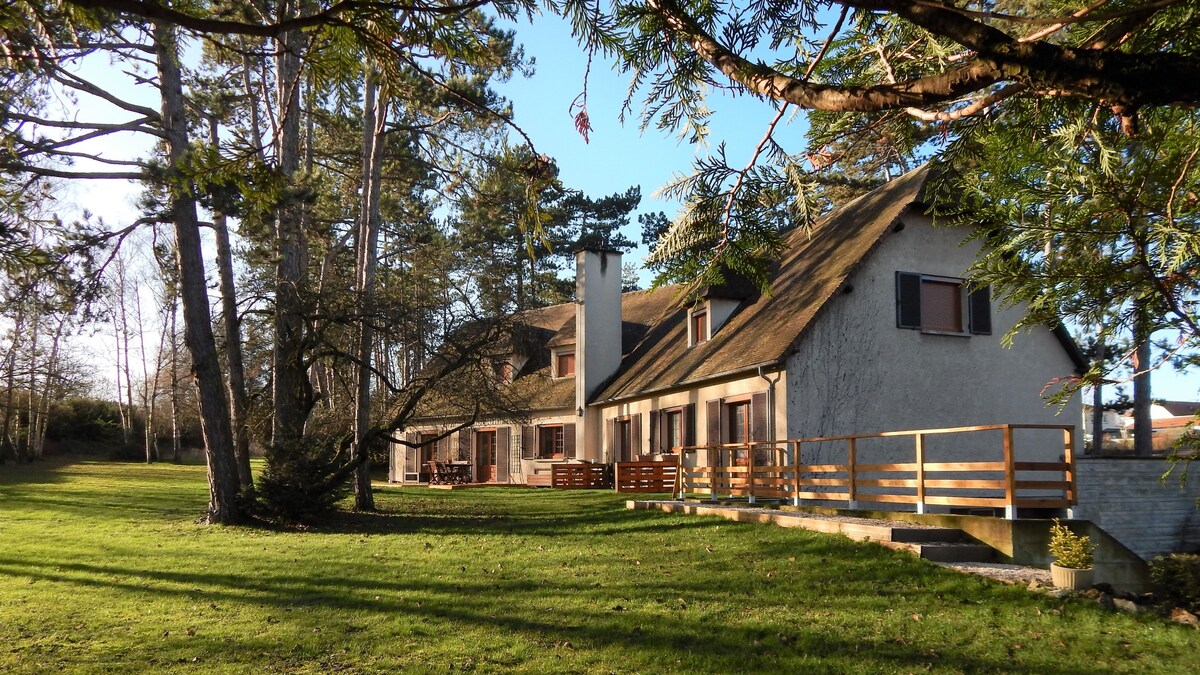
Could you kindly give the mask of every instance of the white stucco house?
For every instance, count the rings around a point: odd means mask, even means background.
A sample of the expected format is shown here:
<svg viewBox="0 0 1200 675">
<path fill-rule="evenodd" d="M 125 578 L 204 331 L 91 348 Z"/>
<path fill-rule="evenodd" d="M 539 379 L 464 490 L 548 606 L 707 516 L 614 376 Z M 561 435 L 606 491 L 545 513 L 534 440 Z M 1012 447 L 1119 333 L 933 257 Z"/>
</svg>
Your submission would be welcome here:
<svg viewBox="0 0 1200 675">
<path fill-rule="evenodd" d="M 1042 395 L 1047 384 L 1085 368 L 1081 354 L 1063 329 L 1050 327 L 1018 335 L 1010 349 L 1001 344 L 1002 335 L 1019 319 L 1021 309 L 992 303 L 987 288 L 972 289 L 964 278 L 979 249 L 964 243 L 966 231 L 934 226 L 921 196 L 929 172 L 920 168 L 827 214 L 811 232 L 796 231 L 774 272 L 769 295 L 738 284 L 700 289 L 685 303 L 679 287 L 621 293 L 621 255 L 610 251 L 583 251 L 577 255 L 577 301 L 528 312 L 518 318 L 528 334 L 512 348 L 505 371 L 529 403 L 522 420 L 485 419 L 438 442 L 421 443 L 462 420 L 433 417 L 420 418 L 407 432 L 410 445 L 394 444 L 389 478 L 396 483 L 425 483 L 430 460 L 469 462 L 474 482 L 546 485 L 553 464 L 571 462 L 607 463 L 668 456 L 681 446 L 1006 423 L 1075 424 L 1082 414 L 1077 397 L 1063 408 L 1047 407 Z M 1062 455 L 1062 444 L 1045 451 L 1051 460 Z"/>
</svg>

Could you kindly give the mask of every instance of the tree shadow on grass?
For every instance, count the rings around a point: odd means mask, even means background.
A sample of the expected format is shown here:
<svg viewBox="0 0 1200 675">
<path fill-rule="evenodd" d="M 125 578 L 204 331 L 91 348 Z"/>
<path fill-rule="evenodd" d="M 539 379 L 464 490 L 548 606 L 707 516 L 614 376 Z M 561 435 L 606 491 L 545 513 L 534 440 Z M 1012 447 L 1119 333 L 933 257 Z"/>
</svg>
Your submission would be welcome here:
<svg viewBox="0 0 1200 675">
<path fill-rule="evenodd" d="M 930 665 L 967 671 L 1028 671 L 1032 666 L 993 652 L 985 656 L 965 645 L 939 645 L 936 656 L 910 643 L 920 641 L 912 636 L 901 637 L 907 623 L 892 627 L 888 635 L 850 637 L 816 621 L 805 621 L 806 605 L 819 607 L 832 599 L 818 592 L 791 587 L 802 600 L 791 604 L 777 597 L 775 610 L 770 617 L 751 621 L 736 614 L 739 595 L 694 574 L 652 581 L 631 578 L 598 585 L 564 576 L 539 581 L 503 578 L 484 574 L 451 580 L 393 578 L 382 582 L 337 574 L 305 575 L 268 573 L 257 576 L 140 569 L 59 560 L 37 565 L 0 555 L 0 574 L 26 576 L 39 582 L 71 584 L 78 587 L 174 597 L 188 603 L 202 600 L 214 608 L 246 603 L 284 612 L 307 606 L 321 610 L 321 624 L 335 628 L 348 622 L 368 622 L 401 613 L 436 635 L 443 630 L 496 632 L 543 647 L 571 643 L 575 649 L 629 650 L 646 663 L 723 672 L 767 670 L 806 663 L 827 670 L 922 669 Z M 843 613 L 871 622 L 889 608 L 867 584 L 836 598 Z M 681 598 L 707 610 L 665 609 L 657 598 Z M 1093 666 L 1055 663 L 1056 673 L 1094 673 Z M 211 636 L 216 653 L 229 648 L 229 636 Z M 252 636 L 235 636 L 239 643 L 259 642 Z M 272 645 L 261 642 L 254 648 L 269 652 Z M 573 600 L 568 604 L 554 602 L 564 597 Z"/>
</svg>

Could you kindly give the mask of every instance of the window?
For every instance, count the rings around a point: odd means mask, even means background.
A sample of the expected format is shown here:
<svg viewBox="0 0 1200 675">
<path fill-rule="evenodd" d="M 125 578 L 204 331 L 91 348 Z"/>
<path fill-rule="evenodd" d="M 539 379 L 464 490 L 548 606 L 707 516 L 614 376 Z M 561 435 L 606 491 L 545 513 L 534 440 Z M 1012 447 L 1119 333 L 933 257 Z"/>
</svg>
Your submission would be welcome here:
<svg viewBox="0 0 1200 675">
<path fill-rule="evenodd" d="M 496 381 L 502 383 L 511 383 L 514 378 L 514 370 L 513 366 L 510 362 L 501 360 L 492 361 L 492 369 Z"/>
<path fill-rule="evenodd" d="M 420 441 L 420 458 L 419 460 L 422 472 L 427 469 L 428 463 L 434 460 L 436 456 L 437 434 L 429 433 L 421 433 L 419 437 Z"/>
<path fill-rule="evenodd" d="M 690 318 L 690 324 L 691 344 L 694 346 L 708 341 L 708 315 L 706 310 L 696 310 L 691 313 Z"/>
<path fill-rule="evenodd" d="M 963 279 L 903 272 L 897 272 L 897 327 L 931 333 L 956 335 L 991 334 L 990 289 L 985 286 L 967 293 L 968 287 Z"/>
<path fill-rule="evenodd" d="M 563 425 L 555 425 L 538 427 L 538 450 L 537 459 L 560 459 L 564 457 L 565 445 L 565 434 Z"/>
<path fill-rule="evenodd" d="M 556 358 L 555 377 L 569 377 L 575 375 L 575 353 L 572 351 L 556 352 Z"/>
<path fill-rule="evenodd" d="M 634 455 L 633 446 L 633 426 L 630 419 L 620 419 L 615 422 L 614 429 L 614 448 L 616 461 L 624 462 L 631 461 Z"/>
<path fill-rule="evenodd" d="M 664 411 L 663 425 L 664 435 L 664 443 L 663 451 L 669 453 L 684 445 L 683 426 L 683 413 L 681 409 Z"/>
<path fill-rule="evenodd" d="M 729 443 L 745 443 L 751 439 L 750 424 L 750 401 L 726 403 L 725 407 L 724 416 L 727 426 L 724 440 Z"/>
</svg>

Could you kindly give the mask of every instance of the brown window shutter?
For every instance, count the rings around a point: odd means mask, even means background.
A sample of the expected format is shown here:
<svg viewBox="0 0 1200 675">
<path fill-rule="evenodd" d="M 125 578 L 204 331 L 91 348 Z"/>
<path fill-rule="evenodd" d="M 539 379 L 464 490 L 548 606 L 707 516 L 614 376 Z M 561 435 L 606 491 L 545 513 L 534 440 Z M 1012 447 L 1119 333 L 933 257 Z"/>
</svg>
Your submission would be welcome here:
<svg viewBox="0 0 1200 675">
<path fill-rule="evenodd" d="M 475 433 L 473 429 L 464 429 L 459 431 L 458 436 L 458 445 L 457 460 L 462 461 L 470 461 L 472 458 L 472 440 Z"/>
<path fill-rule="evenodd" d="M 637 456 L 642 454 L 642 424 L 641 426 L 642 414 L 632 414 L 630 418 L 631 436 L 631 460 L 636 461 Z"/>
<path fill-rule="evenodd" d="M 661 414 L 656 410 L 649 411 L 649 452 L 653 454 L 658 454 L 662 452 L 660 445 L 660 439 L 664 436 L 659 428 Z"/>
<path fill-rule="evenodd" d="M 921 274 L 896 272 L 897 324 L 898 328 L 921 329 Z"/>
<path fill-rule="evenodd" d="M 764 392 L 752 394 L 750 415 L 751 415 L 751 441 L 769 441 L 769 428 L 768 419 L 771 412 L 768 408 L 768 395 Z"/>
<path fill-rule="evenodd" d="M 576 425 L 573 423 L 563 424 L 564 444 L 564 457 L 570 459 L 576 458 Z"/>
<path fill-rule="evenodd" d="M 707 411 L 707 436 L 706 443 L 709 445 L 719 445 L 722 441 L 720 412 L 721 414 L 721 402 L 719 398 L 714 400 L 710 400 L 706 403 Z"/>
<path fill-rule="evenodd" d="M 610 418 L 606 423 L 608 439 L 606 446 L 609 458 L 614 462 L 619 460 L 616 453 L 617 449 L 617 422 L 615 418 Z"/>
<path fill-rule="evenodd" d="M 504 426 L 497 429 L 496 436 L 496 478 L 497 482 L 504 483 L 510 482 L 511 427 Z"/>
<path fill-rule="evenodd" d="M 696 421 L 695 410 L 695 404 L 688 404 L 683 407 L 681 425 L 682 423 L 683 444 L 689 446 L 696 445 L 695 425 Z"/>
<path fill-rule="evenodd" d="M 533 425 L 523 425 L 521 433 L 521 459 L 535 459 L 537 456 L 536 439 L 537 433 L 537 427 Z"/>
<path fill-rule="evenodd" d="M 990 309 L 990 286 L 984 286 L 971 292 L 968 298 L 968 315 L 969 330 L 972 334 L 987 335 L 992 334 L 992 325 Z"/>
</svg>

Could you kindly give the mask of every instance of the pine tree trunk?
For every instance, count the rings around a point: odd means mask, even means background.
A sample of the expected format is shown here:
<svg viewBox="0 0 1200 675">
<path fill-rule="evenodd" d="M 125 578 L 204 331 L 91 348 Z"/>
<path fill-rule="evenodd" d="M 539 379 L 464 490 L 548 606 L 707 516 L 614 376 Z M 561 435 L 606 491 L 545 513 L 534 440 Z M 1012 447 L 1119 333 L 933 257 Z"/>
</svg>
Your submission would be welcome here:
<svg viewBox="0 0 1200 675">
<path fill-rule="evenodd" d="M 6 397 L 2 433 L 0 433 L 0 460 L 3 460 L 10 450 L 15 456 L 16 449 L 14 440 L 15 434 L 14 423 L 16 402 L 15 398 L 16 382 L 17 354 L 21 337 L 25 330 L 25 315 L 22 304 L 18 309 L 12 329 L 12 341 L 6 357 Z"/>
<path fill-rule="evenodd" d="M 1103 401 L 1103 387 L 1098 380 L 1093 388 L 1092 447 L 1092 454 L 1101 454 L 1103 450 L 1103 422 L 1104 418 Z M 1096 344 L 1095 359 L 1102 371 L 1105 358 L 1105 345 L 1102 338 Z"/>
<path fill-rule="evenodd" d="M 225 350 L 228 374 L 227 386 L 231 408 L 231 423 L 234 436 L 234 447 L 237 464 L 240 490 L 248 497 L 254 493 L 253 478 L 250 464 L 249 435 L 247 419 L 249 405 L 245 382 L 239 318 L 237 307 L 232 252 L 226 214 L 217 211 L 214 215 L 214 226 L 218 264 L 217 266 L 221 296 L 225 343 Z M 215 117 L 210 117 L 210 140 L 216 148 L 219 144 L 218 124 Z"/>
<path fill-rule="evenodd" d="M 27 395 L 26 404 L 26 423 L 23 443 L 19 444 L 19 452 L 22 459 L 26 461 L 33 461 L 32 451 L 35 435 L 34 431 L 35 419 L 36 384 L 38 349 L 38 339 L 40 335 L 42 314 L 38 312 L 34 314 L 31 329 L 31 339 L 26 371 L 27 375 L 26 386 Z"/>
<path fill-rule="evenodd" d="M 237 503 L 238 484 L 229 419 L 214 336 L 212 331 L 196 204 L 189 189 L 172 188 L 170 213 L 174 214 L 180 290 L 184 314 L 185 339 L 191 355 L 198 393 L 202 432 L 204 436 L 210 492 L 208 519 L 210 523 L 229 524 L 238 522 L 241 516 Z M 182 167 L 188 148 L 188 138 L 177 41 L 173 28 L 162 22 L 155 24 L 154 32 L 162 97 L 162 123 L 170 169 Z"/>
<path fill-rule="evenodd" d="M 277 260 L 275 274 L 275 341 L 273 353 L 273 401 L 272 444 L 278 449 L 292 447 L 302 436 L 311 398 L 309 381 L 304 356 L 305 331 L 304 308 L 304 292 L 306 287 L 307 246 L 302 225 L 302 208 L 295 200 L 290 200 L 277 211 L 275 226 Z M 299 54 L 303 46 L 303 35 L 298 31 L 289 31 L 277 40 L 276 79 L 279 128 L 277 146 L 278 168 L 288 181 L 297 175 L 300 161 L 300 67 Z M 299 14 L 293 0 L 285 0 L 279 4 L 279 19 L 285 20 Z"/>
<path fill-rule="evenodd" d="M 360 313 L 357 353 L 358 361 L 355 404 L 355 425 L 354 458 L 358 463 L 354 479 L 355 509 L 361 511 L 373 511 L 375 507 L 371 488 L 368 437 L 370 425 L 370 405 L 374 335 L 372 320 L 375 286 L 376 263 L 379 233 L 383 143 L 383 129 L 386 119 L 387 102 L 368 66 L 364 95 L 363 122 L 363 197 L 357 245 L 357 279 Z"/>
<path fill-rule="evenodd" d="M 1152 454 L 1153 436 L 1151 413 L 1151 381 L 1150 368 L 1152 355 L 1149 334 L 1143 327 L 1139 326 L 1138 334 L 1135 338 L 1138 342 L 1136 349 L 1137 370 L 1133 382 L 1134 451 L 1136 456 L 1148 456 Z"/>
</svg>

